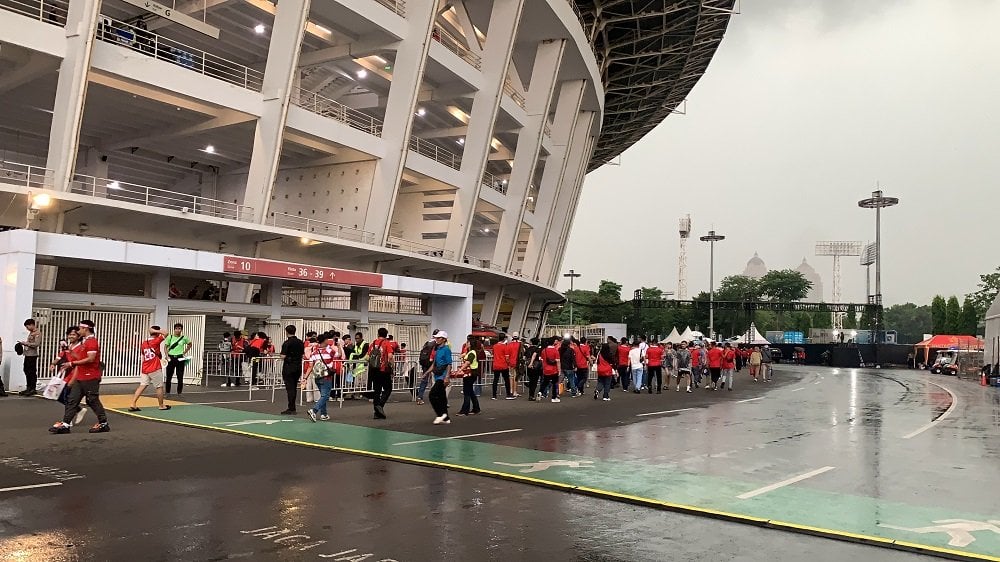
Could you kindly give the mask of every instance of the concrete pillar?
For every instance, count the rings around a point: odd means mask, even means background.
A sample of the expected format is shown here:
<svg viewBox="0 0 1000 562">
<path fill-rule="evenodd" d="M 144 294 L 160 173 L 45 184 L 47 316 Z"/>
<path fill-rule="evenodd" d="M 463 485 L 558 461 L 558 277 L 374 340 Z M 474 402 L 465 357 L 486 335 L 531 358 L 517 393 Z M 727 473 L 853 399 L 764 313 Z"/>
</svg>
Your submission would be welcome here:
<svg viewBox="0 0 1000 562">
<path fill-rule="evenodd" d="M 538 268 L 545 241 L 557 210 L 556 203 L 574 137 L 581 113 L 580 108 L 583 101 L 585 81 L 581 80 L 566 81 L 561 85 L 552 134 L 552 152 L 547 159 L 539 188 L 538 198 L 536 202 L 535 215 L 542 220 L 536 221 L 539 227 L 535 229 L 529 239 L 521 272 L 527 279 L 538 280 Z"/>
<path fill-rule="evenodd" d="M 268 303 L 270 307 L 269 323 L 279 323 L 282 317 L 283 283 L 279 280 L 275 279 L 269 283 L 268 287 L 269 295 Z"/>
<path fill-rule="evenodd" d="M 493 262 L 501 265 L 505 271 L 511 269 L 517 239 L 524 216 L 526 200 L 537 163 L 561 64 L 565 49 L 566 39 L 544 41 L 538 45 L 529 88 L 526 98 L 526 109 L 528 121 L 518 134 L 518 140 L 511 175 L 508 184 L 507 203 L 498 230 Z"/>
<path fill-rule="evenodd" d="M 22 324 L 25 319 L 32 317 L 35 269 L 36 265 L 37 232 L 16 230 L 0 234 L 0 273 L 3 277 L 3 282 L 0 286 L 0 317 L 5 319 L 0 325 L 0 336 L 3 342 L 3 360 L 0 364 L 0 374 L 8 391 L 20 391 L 26 389 L 26 382 L 23 371 L 23 358 L 14 352 L 14 346 L 16 342 L 25 338 L 27 333 Z M 40 379 L 46 377 L 44 369 L 49 358 L 40 358 Z M 62 330 L 63 326 L 45 326 L 45 330 Z"/>
<path fill-rule="evenodd" d="M 525 331 L 528 311 L 530 299 L 530 295 L 515 295 L 509 327 L 509 332 L 519 332 L 521 336 L 526 336 Z"/>
<path fill-rule="evenodd" d="M 52 188 L 58 191 L 68 191 L 76 164 L 81 126 L 88 84 L 88 75 L 100 10 L 101 0 L 75 0 L 69 4 L 65 29 L 67 41 L 66 55 L 60 65 L 51 124 L 46 166 L 52 173 Z"/>
<path fill-rule="evenodd" d="M 369 315 L 370 293 L 369 289 L 365 288 L 354 288 L 351 292 L 351 308 L 359 312 L 359 319 L 358 323 L 367 325 L 369 322 Z"/>
<path fill-rule="evenodd" d="M 155 307 L 153 317 L 153 323 L 168 331 L 169 301 L 169 296 L 170 274 L 169 270 L 157 269 L 152 276 L 151 285 L 151 296 L 155 301 Z"/>
<path fill-rule="evenodd" d="M 571 146 L 569 148 L 569 156 L 563 177 L 561 181 L 555 206 L 559 211 L 554 216 L 547 229 L 547 235 L 540 249 L 539 267 L 536 274 L 542 282 L 551 285 L 555 282 L 550 280 L 559 264 L 555 263 L 555 257 L 560 248 L 569 225 L 574 203 L 582 187 L 581 166 L 585 169 L 590 157 L 592 127 L 596 112 L 586 111 L 581 113 Z"/>
<path fill-rule="evenodd" d="M 475 210 L 482 184 L 482 179 L 488 160 L 493 131 L 499 107 L 525 0 L 494 0 L 487 35 L 482 62 L 483 83 L 481 89 L 475 93 L 466 136 L 460 172 L 462 179 L 455 197 L 444 248 L 454 252 L 456 259 L 461 260 L 465 252 Z"/>
<path fill-rule="evenodd" d="M 364 230 L 375 233 L 377 243 L 384 244 L 388 235 L 396 201 L 397 192 L 408 153 L 414 115 L 431 44 L 431 33 L 437 11 L 437 0 L 409 0 L 406 5 L 408 30 L 406 37 L 399 42 L 386 109 L 382 134 L 384 145 L 390 150 L 376 164 Z"/>
<path fill-rule="evenodd" d="M 298 73 L 297 65 L 311 0 L 282 0 L 276 10 L 262 86 L 263 103 L 261 116 L 256 123 L 253 147 L 244 199 L 244 204 L 252 208 L 257 222 L 265 222 L 281 152 L 283 135 L 294 76 Z"/>
<path fill-rule="evenodd" d="M 500 306 L 505 295 L 504 287 L 498 286 L 488 290 L 485 294 L 480 316 L 481 322 L 491 325 L 496 325 Z"/>
</svg>

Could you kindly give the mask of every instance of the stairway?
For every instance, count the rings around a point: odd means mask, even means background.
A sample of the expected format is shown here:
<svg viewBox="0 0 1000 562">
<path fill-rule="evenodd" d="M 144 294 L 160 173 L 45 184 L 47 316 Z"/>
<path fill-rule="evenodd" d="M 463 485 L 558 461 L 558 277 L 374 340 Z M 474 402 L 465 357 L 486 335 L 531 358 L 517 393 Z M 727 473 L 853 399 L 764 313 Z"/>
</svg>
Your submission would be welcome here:
<svg viewBox="0 0 1000 562">
<path fill-rule="evenodd" d="M 222 340 L 222 335 L 226 332 L 233 333 L 235 329 L 229 324 L 223 321 L 221 316 L 216 316 L 206 315 L 205 320 L 204 343 L 203 349 L 207 352 L 218 352 L 218 343 Z"/>
</svg>

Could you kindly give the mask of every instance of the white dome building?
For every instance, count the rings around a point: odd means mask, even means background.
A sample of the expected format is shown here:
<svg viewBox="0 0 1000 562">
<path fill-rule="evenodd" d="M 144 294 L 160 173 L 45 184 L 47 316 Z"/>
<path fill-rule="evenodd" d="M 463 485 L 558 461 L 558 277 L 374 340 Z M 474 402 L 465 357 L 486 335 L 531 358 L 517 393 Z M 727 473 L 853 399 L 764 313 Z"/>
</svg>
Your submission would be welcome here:
<svg viewBox="0 0 1000 562">
<path fill-rule="evenodd" d="M 754 256 L 748 261 L 743 273 L 744 276 L 750 277 L 755 279 L 759 279 L 766 275 L 769 270 L 763 260 L 759 257 L 758 253 L 755 252 Z"/>
<path fill-rule="evenodd" d="M 822 278 L 811 265 L 807 263 L 807 259 L 803 258 L 802 263 L 794 270 L 803 274 L 803 276 L 813 284 L 807 296 L 806 300 L 810 302 L 824 302 L 824 290 Z"/>
</svg>

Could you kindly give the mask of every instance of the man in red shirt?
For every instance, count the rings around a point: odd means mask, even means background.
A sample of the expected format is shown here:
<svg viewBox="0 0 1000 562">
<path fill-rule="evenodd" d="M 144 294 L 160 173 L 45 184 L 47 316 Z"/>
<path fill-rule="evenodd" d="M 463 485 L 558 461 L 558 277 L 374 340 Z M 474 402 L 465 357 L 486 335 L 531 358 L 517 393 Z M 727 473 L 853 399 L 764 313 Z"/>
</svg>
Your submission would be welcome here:
<svg viewBox="0 0 1000 562">
<path fill-rule="evenodd" d="M 648 384 L 648 393 L 653 394 L 653 381 L 655 376 L 656 384 L 656 391 L 658 394 L 662 393 L 662 384 L 663 360 L 665 352 L 662 346 L 654 340 L 646 351 L 647 367 L 649 369 Z"/>
<path fill-rule="evenodd" d="M 49 432 L 59 434 L 70 433 L 71 423 L 80 409 L 80 402 L 85 396 L 89 406 L 98 417 L 98 422 L 89 429 L 89 433 L 101 433 L 110 431 L 105 410 L 100 400 L 99 389 L 102 373 L 99 344 L 94 335 L 94 322 L 90 320 L 82 320 L 79 324 L 79 333 L 82 343 L 71 350 L 69 366 L 72 371 L 68 384 L 70 391 L 67 399 L 63 421 L 55 424 L 49 428 Z"/>
<path fill-rule="evenodd" d="M 510 367 L 507 338 L 506 334 L 502 333 L 498 337 L 499 341 L 492 346 L 493 365 L 492 400 L 496 400 L 499 380 L 503 380 L 507 400 L 514 400 L 511 390 L 510 378 L 509 373 Z"/>
<path fill-rule="evenodd" d="M 623 336 L 618 344 L 617 353 L 617 368 L 619 375 L 619 381 L 622 387 L 623 391 L 628 392 L 630 384 L 631 373 L 629 363 L 629 353 L 631 349 L 628 342 L 627 337 Z"/>
<path fill-rule="evenodd" d="M 574 344 L 575 359 L 576 365 L 576 381 L 578 395 L 582 395 L 588 379 L 591 361 L 592 361 L 592 350 L 586 338 L 582 337 L 579 343 Z"/>
<path fill-rule="evenodd" d="M 518 388 L 519 383 L 525 370 L 524 363 L 528 358 L 523 356 L 523 343 L 520 341 L 518 332 L 514 331 L 511 336 L 511 340 L 507 344 L 507 354 L 511 380 L 512 384 L 512 396 L 515 398 L 519 397 Z"/>
<path fill-rule="evenodd" d="M 546 346 L 541 354 L 543 379 L 540 391 L 539 398 L 543 397 L 548 395 L 548 388 L 552 386 L 552 403 L 560 403 L 559 394 L 560 354 L 556 344 L 560 339 L 556 337 L 552 337 L 548 341 Z"/>
<path fill-rule="evenodd" d="M 707 363 L 711 374 L 712 390 L 717 390 L 722 368 L 723 354 L 722 350 L 715 341 L 709 342 L 709 348 L 707 352 Z"/>
<path fill-rule="evenodd" d="M 159 405 L 159 410 L 170 410 L 170 405 L 164 405 L 164 380 L 161 361 L 162 357 L 161 346 L 168 334 L 161 330 L 159 326 L 153 325 L 149 330 L 149 337 L 140 344 L 140 352 L 142 356 L 140 383 L 134 394 L 132 403 L 127 411 L 134 412 L 141 411 L 137 406 L 138 400 L 148 385 L 152 385 L 155 391 Z"/>
<path fill-rule="evenodd" d="M 374 419 L 386 419 L 384 408 L 392 391 L 393 377 L 393 363 L 394 345 L 392 341 L 388 339 L 388 332 L 386 328 L 378 328 L 378 336 L 369 348 L 369 358 L 368 363 L 369 373 L 369 381 L 373 396 Z M 377 362 L 373 360 L 373 350 L 377 347 L 379 349 Z"/>
</svg>

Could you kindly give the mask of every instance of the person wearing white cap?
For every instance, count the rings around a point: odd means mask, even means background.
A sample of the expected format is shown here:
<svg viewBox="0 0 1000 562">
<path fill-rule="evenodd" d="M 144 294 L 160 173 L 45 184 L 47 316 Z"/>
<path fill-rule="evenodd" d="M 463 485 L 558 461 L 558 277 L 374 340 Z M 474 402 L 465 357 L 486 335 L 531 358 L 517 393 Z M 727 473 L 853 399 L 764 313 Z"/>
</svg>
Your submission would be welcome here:
<svg viewBox="0 0 1000 562">
<path fill-rule="evenodd" d="M 509 360 L 510 377 L 513 387 L 512 397 L 516 398 L 520 396 L 517 391 L 519 383 L 527 368 L 526 363 L 528 357 L 525 356 L 525 347 L 519 336 L 519 332 L 515 331 L 511 333 L 511 338 L 507 345 L 507 352 Z"/>
<path fill-rule="evenodd" d="M 435 412 L 436 416 L 433 423 L 437 425 L 452 423 L 448 413 L 448 401 L 445 386 L 449 376 L 452 365 L 452 353 L 448 343 L 448 335 L 446 331 L 440 330 L 433 336 L 437 344 L 434 356 L 433 373 L 434 383 L 429 395 L 429 400 Z"/>
</svg>

